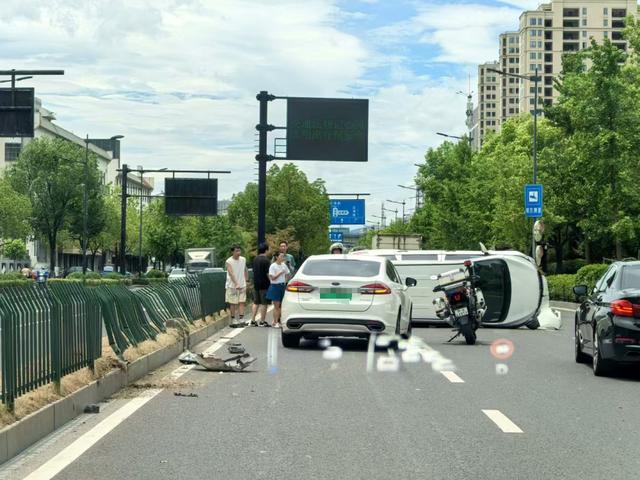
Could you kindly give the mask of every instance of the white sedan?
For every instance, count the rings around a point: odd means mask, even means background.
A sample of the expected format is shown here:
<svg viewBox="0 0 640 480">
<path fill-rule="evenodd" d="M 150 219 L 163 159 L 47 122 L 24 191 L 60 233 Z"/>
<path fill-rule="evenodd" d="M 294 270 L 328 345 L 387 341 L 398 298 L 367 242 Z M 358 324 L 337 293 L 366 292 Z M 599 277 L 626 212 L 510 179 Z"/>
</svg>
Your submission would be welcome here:
<svg viewBox="0 0 640 480">
<path fill-rule="evenodd" d="M 303 264 L 288 284 L 282 305 L 282 342 L 285 348 L 297 347 L 301 338 L 342 337 L 355 337 L 368 338 L 371 333 L 389 333 L 409 337 L 411 330 L 412 301 L 407 288 L 417 285 L 415 279 L 407 277 L 404 283 L 391 262 L 387 259 L 375 256 L 335 255 L 310 256 Z"/>
</svg>

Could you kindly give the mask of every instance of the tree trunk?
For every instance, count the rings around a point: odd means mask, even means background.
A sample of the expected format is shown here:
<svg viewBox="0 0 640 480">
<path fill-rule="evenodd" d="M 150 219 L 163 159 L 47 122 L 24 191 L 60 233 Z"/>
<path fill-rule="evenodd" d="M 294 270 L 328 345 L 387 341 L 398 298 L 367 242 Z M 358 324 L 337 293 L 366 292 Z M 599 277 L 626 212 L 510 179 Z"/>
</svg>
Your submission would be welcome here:
<svg viewBox="0 0 640 480">
<path fill-rule="evenodd" d="M 622 259 L 623 254 L 622 243 L 619 238 L 616 238 L 616 259 L 620 260 L 621 259 Z"/>
<path fill-rule="evenodd" d="M 553 235 L 554 243 L 554 248 L 556 255 L 556 274 L 561 274 L 563 266 L 563 249 L 564 243 L 562 239 L 562 235 L 560 231 L 556 231 Z"/>
<path fill-rule="evenodd" d="M 591 263 L 591 259 L 590 244 L 588 240 L 585 240 L 584 251 L 585 259 L 587 263 Z"/>
</svg>

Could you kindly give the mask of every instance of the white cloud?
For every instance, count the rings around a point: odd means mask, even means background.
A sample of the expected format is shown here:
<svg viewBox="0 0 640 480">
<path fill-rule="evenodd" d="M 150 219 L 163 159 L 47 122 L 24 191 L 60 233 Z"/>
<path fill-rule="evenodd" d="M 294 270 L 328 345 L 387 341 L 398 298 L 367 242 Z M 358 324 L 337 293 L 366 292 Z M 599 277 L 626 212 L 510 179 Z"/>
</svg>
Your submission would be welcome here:
<svg viewBox="0 0 640 480">
<path fill-rule="evenodd" d="M 297 163 L 311 178 L 324 177 L 330 191 L 366 191 L 372 193 L 369 210 L 379 210 L 380 202 L 388 198 L 400 200 L 412 194 L 395 186 L 411 181 L 427 147 L 441 142 L 434 132 L 464 133 L 464 98 L 453 93 L 466 87 L 466 79 L 442 78 L 413 73 L 406 55 L 382 50 L 362 40 L 370 37 L 340 31 L 341 22 L 357 23 L 362 14 L 346 15 L 333 0 L 215 0 L 25 0 L 4 5 L 0 21 L 0 55 L 4 68 L 65 68 L 65 77 L 41 77 L 30 81 L 45 106 L 58 114 L 58 124 L 82 136 L 105 137 L 123 133 L 123 160 L 132 166 L 233 170 L 233 174 L 221 178 L 220 195 L 227 198 L 254 179 L 254 143 L 258 109 L 255 93 L 264 89 L 280 95 L 329 96 L 361 96 L 360 92 L 370 92 L 370 160 L 367 164 Z M 491 36 L 507 19 L 490 20 L 491 14 L 514 15 L 507 6 L 469 14 L 470 5 L 445 7 L 424 7 L 412 21 L 373 33 L 400 41 L 434 43 L 442 47 L 438 61 L 472 63 L 489 59 L 484 56 L 496 51 L 497 38 Z M 284 101 L 270 103 L 270 123 L 284 124 Z M 385 70 L 381 77 L 367 75 L 372 68 Z M 423 65 L 435 61 L 425 55 Z M 472 22 L 482 26 L 472 32 Z"/>
</svg>

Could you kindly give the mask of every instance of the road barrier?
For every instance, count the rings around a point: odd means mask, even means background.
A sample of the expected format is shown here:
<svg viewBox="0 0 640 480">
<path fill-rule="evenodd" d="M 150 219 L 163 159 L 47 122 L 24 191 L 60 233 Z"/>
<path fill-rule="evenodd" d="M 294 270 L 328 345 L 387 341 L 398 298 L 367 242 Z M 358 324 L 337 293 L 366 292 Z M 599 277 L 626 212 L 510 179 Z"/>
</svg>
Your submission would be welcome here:
<svg viewBox="0 0 640 480">
<path fill-rule="evenodd" d="M 121 283 L 92 285 L 79 282 L 51 282 L 40 284 L 27 281 L 0 286 L 0 324 L 1 400 L 9 409 L 13 409 L 16 398 L 53 381 L 58 391 L 62 377 L 86 367 L 94 369 L 94 363 L 102 354 L 103 324 L 110 344 L 117 355 L 121 356 L 127 348 L 155 337 L 166 330 L 166 322 L 171 319 L 186 325 L 225 309 L 224 294 L 225 272 L 214 272 L 170 282 L 128 287 Z"/>
</svg>

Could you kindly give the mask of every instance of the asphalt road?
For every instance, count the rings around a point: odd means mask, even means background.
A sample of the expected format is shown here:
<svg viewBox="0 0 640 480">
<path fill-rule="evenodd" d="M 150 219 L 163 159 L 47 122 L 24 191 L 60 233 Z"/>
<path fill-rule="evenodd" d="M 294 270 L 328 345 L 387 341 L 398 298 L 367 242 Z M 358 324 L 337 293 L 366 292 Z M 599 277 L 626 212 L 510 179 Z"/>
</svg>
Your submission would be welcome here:
<svg viewBox="0 0 640 480">
<path fill-rule="evenodd" d="M 278 329 L 246 328 L 236 338 L 259 360 L 248 373 L 221 374 L 193 369 L 180 378 L 178 384 L 157 394 L 78 457 L 70 444 L 95 430 L 97 424 L 124 409 L 145 389 L 133 389 L 104 405 L 99 415 L 85 415 L 0 470 L 0 478 L 52 478 L 48 475 L 27 477 L 37 468 L 65 460 L 69 464 L 54 478 L 83 480 L 124 478 L 147 479 L 361 479 L 424 478 L 447 479 L 636 479 L 640 470 L 640 420 L 637 413 L 640 399 L 640 373 L 626 371 L 613 378 L 596 378 L 589 367 L 574 363 L 572 314 L 563 311 L 564 325 L 562 331 L 479 330 L 479 345 L 468 346 L 457 340 L 448 344 L 449 329 L 417 328 L 413 333 L 456 365 L 455 375 L 438 373 L 426 362 L 402 364 L 398 372 L 376 371 L 377 359 L 389 355 L 385 349 L 376 350 L 373 372 L 367 372 L 367 342 L 357 341 L 333 341 L 343 350 L 341 359 L 325 359 L 317 343 L 308 342 L 298 349 L 290 350 L 281 348 Z M 498 338 L 509 338 L 515 345 L 513 356 L 502 363 L 491 356 L 489 345 Z M 150 385 L 178 366 L 177 361 L 143 381 Z M 194 394 L 198 397 L 175 396 L 175 392 Z"/>
</svg>

